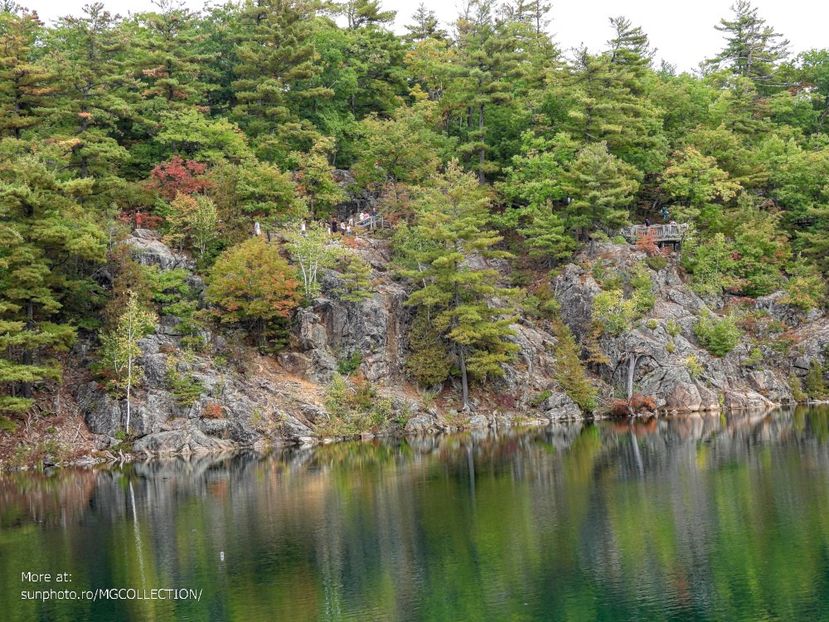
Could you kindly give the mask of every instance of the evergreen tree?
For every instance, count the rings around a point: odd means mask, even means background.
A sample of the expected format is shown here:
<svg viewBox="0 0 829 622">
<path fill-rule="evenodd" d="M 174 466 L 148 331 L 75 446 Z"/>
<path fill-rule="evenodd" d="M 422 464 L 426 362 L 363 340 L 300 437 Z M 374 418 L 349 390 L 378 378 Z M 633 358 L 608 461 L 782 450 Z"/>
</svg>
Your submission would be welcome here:
<svg viewBox="0 0 829 622">
<path fill-rule="evenodd" d="M 93 215 L 82 208 L 76 200 L 90 190 L 90 182 L 82 180 L 62 180 L 45 164 L 33 156 L 18 152 L 11 158 L 0 159 L 0 386 L 3 390 L 0 405 L 7 410 L 24 410 L 30 406 L 34 385 L 59 375 L 59 365 L 53 361 L 53 353 L 68 348 L 75 336 L 75 323 L 91 324 L 90 307 L 96 303 L 97 290 L 88 277 L 94 267 L 104 260 L 104 236 Z"/>
<path fill-rule="evenodd" d="M 236 52 L 238 63 L 234 70 L 237 78 L 231 85 L 235 93 L 236 104 L 232 111 L 240 126 L 252 137 L 258 154 L 265 159 L 282 163 L 291 151 L 309 148 L 320 134 L 301 114 L 304 108 L 332 96 L 334 92 L 331 88 L 314 81 L 320 72 L 319 57 L 311 37 L 315 5 L 301 0 L 246 0 L 241 18 L 240 38 Z"/>
<path fill-rule="evenodd" d="M 492 300 L 508 298 L 511 292 L 497 285 L 497 272 L 490 268 L 481 268 L 470 262 L 473 257 L 490 258 L 503 258 L 509 255 L 494 248 L 501 238 L 493 231 L 488 229 L 488 199 L 472 175 L 463 173 L 456 161 L 452 162 L 433 188 L 425 189 L 417 202 L 415 223 L 410 231 L 410 236 L 433 241 L 418 248 L 412 244 L 404 250 L 411 255 L 405 259 L 419 267 L 402 271 L 406 276 L 424 285 L 412 293 L 406 305 L 429 308 L 435 326 L 449 345 L 458 367 L 462 388 L 462 404 L 465 409 L 469 408 L 469 377 L 483 378 L 502 374 L 501 365 L 509 361 L 517 347 L 507 339 L 512 334 L 508 309 L 495 307 Z"/>
<path fill-rule="evenodd" d="M 448 33 L 440 27 L 440 23 L 434 11 L 427 9 L 423 3 L 420 3 L 416 11 L 411 17 L 412 23 L 406 26 L 407 33 L 406 37 L 408 41 L 413 42 L 423 41 L 429 39 L 445 40 L 448 36 Z"/>
<path fill-rule="evenodd" d="M 789 43 L 759 16 L 758 11 L 748 0 L 737 0 L 732 6 L 733 16 L 731 20 L 723 18 L 715 28 L 724 34 L 726 44 L 719 54 L 704 63 L 704 67 L 715 70 L 725 68 L 729 69 L 738 75 L 749 79 L 760 85 L 771 86 L 773 75 L 777 64 L 787 56 Z"/>
<path fill-rule="evenodd" d="M 627 224 L 634 197 L 639 187 L 638 174 L 637 170 L 610 154 L 605 143 L 591 143 L 580 150 L 565 176 L 565 186 L 572 201 L 564 209 L 565 220 L 569 229 L 583 236 L 590 230 L 596 228 L 612 231 Z"/>
<path fill-rule="evenodd" d="M 54 75 L 36 55 L 37 40 L 41 33 L 42 25 L 36 14 L 24 11 L 17 13 L 9 11 L 0 11 L 0 135 L 21 138 L 25 130 L 32 128 L 41 123 L 51 107 L 54 90 Z"/>
</svg>

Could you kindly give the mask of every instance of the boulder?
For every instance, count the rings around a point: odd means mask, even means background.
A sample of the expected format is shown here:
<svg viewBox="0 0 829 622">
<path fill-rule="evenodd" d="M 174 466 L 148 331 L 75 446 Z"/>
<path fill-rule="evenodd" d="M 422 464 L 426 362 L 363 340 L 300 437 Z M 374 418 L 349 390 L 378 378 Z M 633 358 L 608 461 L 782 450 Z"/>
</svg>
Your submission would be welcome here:
<svg viewBox="0 0 829 622">
<path fill-rule="evenodd" d="M 163 431 L 149 434 L 137 440 L 133 445 L 133 452 L 155 455 L 193 455 L 212 454 L 232 451 L 236 448 L 235 444 L 229 441 L 208 436 L 196 427 L 188 427 L 183 429 Z"/>
</svg>

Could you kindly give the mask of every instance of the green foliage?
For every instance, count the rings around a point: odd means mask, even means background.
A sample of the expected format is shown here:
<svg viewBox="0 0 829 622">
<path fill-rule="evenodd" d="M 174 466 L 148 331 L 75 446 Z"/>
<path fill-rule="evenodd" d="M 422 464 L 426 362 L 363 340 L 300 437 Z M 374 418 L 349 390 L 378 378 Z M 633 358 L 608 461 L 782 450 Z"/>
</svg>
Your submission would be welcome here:
<svg viewBox="0 0 829 622">
<path fill-rule="evenodd" d="M 629 222 L 629 211 L 632 206 L 634 197 L 640 186 L 638 170 L 609 153 L 605 143 L 591 143 L 581 149 L 569 168 L 565 178 L 565 188 L 572 201 L 564 210 L 565 219 L 570 231 L 583 232 L 596 228 L 618 229 Z"/>
<path fill-rule="evenodd" d="M 700 343 L 707 351 L 716 356 L 721 357 L 733 350 L 739 342 L 742 335 L 733 318 L 729 316 L 718 320 L 709 313 L 698 318 L 693 327 L 694 333 Z"/>
<path fill-rule="evenodd" d="M 157 319 L 155 314 L 143 308 L 135 292 L 129 292 L 126 305 L 122 313 L 117 319 L 115 326 L 101 335 L 100 367 L 108 381 L 109 387 L 125 395 L 127 402 L 127 416 L 125 430 L 129 433 L 132 388 L 141 384 L 143 377 L 143 369 L 136 360 L 142 354 L 138 342 L 154 330 Z"/>
<path fill-rule="evenodd" d="M 555 378 L 568 396 L 585 412 L 592 412 L 597 407 L 597 391 L 588 378 L 579 357 L 580 349 L 569 328 L 562 321 L 554 322 L 554 334 L 556 338 L 555 353 Z"/>
<path fill-rule="evenodd" d="M 678 336 L 681 332 L 681 327 L 678 322 L 672 318 L 669 318 L 666 323 L 666 330 L 668 334 L 672 337 Z"/>
<path fill-rule="evenodd" d="M 684 242 L 682 257 L 682 266 L 692 275 L 692 289 L 702 295 L 720 295 L 734 280 L 733 274 L 736 266 L 733 249 L 722 233 L 717 233 L 711 238 L 704 242 L 696 235 L 689 238 Z"/>
<path fill-rule="evenodd" d="M 452 361 L 448 351 L 446 343 L 432 323 L 429 313 L 424 309 L 419 309 L 408 333 L 410 353 L 406 360 L 406 369 L 413 379 L 420 385 L 424 387 L 431 387 L 441 384 L 448 378 L 452 368 Z"/>
<path fill-rule="evenodd" d="M 704 372 L 704 367 L 695 355 L 692 354 L 687 357 L 685 361 L 686 368 L 689 374 L 692 379 L 697 379 L 701 377 Z"/>
<path fill-rule="evenodd" d="M 468 402 L 468 375 L 480 379 L 503 374 L 502 365 L 511 360 L 517 346 L 507 339 L 511 335 L 509 309 L 498 308 L 491 301 L 495 298 L 509 298 L 512 292 L 497 285 L 497 272 L 490 268 L 479 268 L 467 261 L 474 255 L 486 258 L 507 258 L 508 254 L 495 248 L 501 237 L 487 228 L 489 200 L 474 177 L 464 173 L 454 161 L 432 187 L 424 190 L 417 200 L 415 225 L 409 230 L 410 237 L 423 243 L 411 242 L 398 249 L 404 256 L 401 263 L 410 267 L 401 272 L 419 287 L 410 296 L 406 304 L 427 309 L 431 314 L 433 325 L 445 339 L 456 360 L 462 382 L 464 407 Z"/>
<path fill-rule="evenodd" d="M 322 270 L 334 268 L 339 260 L 343 255 L 343 248 L 334 240 L 325 226 L 313 222 L 308 225 L 304 231 L 293 228 L 285 231 L 286 247 L 293 261 L 298 265 L 301 278 L 306 302 L 312 302 L 320 292 L 319 277 Z"/>
<path fill-rule="evenodd" d="M 829 396 L 826 385 L 824 368 L 820 361 L 816 360 L 811 360 L 809 368 L 806 376 L 804 389 L 809 398 L 815 400 L 821 400 L 825 399 Z"/>
<path fill-rule="evenodd" d="M 532 397 L 530 401 L 530 405 L 535 408 L 537 408 L 543 404 L 552 394 L 552 391 L 548 389 L 545 389 Z"/>
<path fill-rule="evenodd" d="M 798 403 L 803 403 L 808 400 L 808 396 L 804 390 L 801 380 L 795 373 L 791 373 L 788 378 L 788 382 L 792 395 L 793 400 Z"/>
<path fill-rule="evenodd" d="M 282 323 L 298 305 L 300 296 L 293 270 L 280 255 L 276 245 L 269 244 L 260 237 L 253 237 L 221 254 L 211 269 L 205 294 L 207 301 L 216 306 L 220 322 L 241 324 L 254 335 L 260 348 L 264 348 L 269 339 L 279 339 L 282 332 Z M 278 340 L 274 345 L 279 346 Z"/>
<path fill-rule="evenodd" d="M 329 416 L 328 421 L 318 423 L 316 431 L 323 436 L 349 436 L 382 429 L 392 423 L 393 408 L 391 400 L 379 395 L 375 387 L 363 379 L 357 379 L 351 384 L 341 374 L 334 374 L 326 392 L 324 403 Z"/>
<path fill-rule="evenodd" d="M 622 289 L 611 289 L 613 290 L 599 292 L 593 299 L 593 318 L 602 328 L 605 332 L 611 335 L 618 335 L 631 329 L 633 320 L 637 317 L 637 305 L 633 299 L 625 299 Z"/>
<path fill-rule="evenodd" d="M 358 370 L 362 362 L 362 355 L 358 350 L 350 356 L 339 361 L 337 367 L 338 373 L 344 376 L 347 376 Z"/>
<path fill-rule="evenodd" d="M 665 268 L 668 264 L 668 259 L 661 255 L 654 255 L 646 257 L 645 262 L 649 268 L 657 272 Z"/>
<path fill-rule="evenodd" d="M 654 306 L 656 299 L 650 272 L 642 264 L 635 266 L 630 277 L 630 284 L 632 288 L 632 292 L 631 299 L 633 302 L 637 315 L 642 315 L 650 311 Z"/>
<path fill-rule="evenodd" d="M 339 274 L 336 284 L 331 292 L 334 297 L 345 302 L 358 303 L 371 297 L 371 266 L 361 257 L 354 252 L 343 249 L 335 267 Z"/>
<path fill-rule="evenodd" d="M 179 372 L 176 360 L 172 357 L 168 358 L 165 380 L 178 406 L 188 408 L 197 401 L 204 390 L 203 385 L 192 374 Z"/>
</svg>

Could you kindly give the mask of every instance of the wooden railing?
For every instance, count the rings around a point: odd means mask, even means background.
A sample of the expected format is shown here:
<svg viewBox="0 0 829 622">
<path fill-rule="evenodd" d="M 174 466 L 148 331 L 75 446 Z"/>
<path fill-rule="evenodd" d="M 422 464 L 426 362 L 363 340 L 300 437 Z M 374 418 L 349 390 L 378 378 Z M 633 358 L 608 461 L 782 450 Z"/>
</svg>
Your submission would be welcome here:
<svg viewBox="0 0 829 622">
<path fill-rule="evenodd" d="M 689 229 L 689 224 L 684 224 L 671 223 L 669 224 L 641 225 L 634 225 L 621 230 L 620 234 L 633 244 L 641 237 L 645 236 L 652 237 L 655 243 L 674 242 L 681 242 Z"/>
</svg>

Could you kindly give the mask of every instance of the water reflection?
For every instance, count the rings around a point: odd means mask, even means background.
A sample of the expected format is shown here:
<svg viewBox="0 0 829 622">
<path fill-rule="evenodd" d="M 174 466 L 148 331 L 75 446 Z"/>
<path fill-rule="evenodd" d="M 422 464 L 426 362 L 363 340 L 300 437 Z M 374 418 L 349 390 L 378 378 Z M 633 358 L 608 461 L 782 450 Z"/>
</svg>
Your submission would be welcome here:
<svg viewBox="0 0 829 622">
<path fill-rule="evenodd" d="M 116 471 L 59 471 L 50 475 L 14 474 L 0 477 L 0 609 L 7 620 L 154 619 L 308 620 L 679 619 L 829 619 L 829 412 L 824 408 L 761 415 L 685 417 L 630 424 L 566 425 L 497 436 L 474 434 L 416 440 L 332 445 L 311 450 L 285 450 L 274 455 L 135 464 Z M 73 587 L 182 587 L 203 589 L 203 601 L 20 602 L 20 571 L 73 572 Z"/>
</svg>

